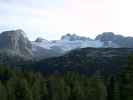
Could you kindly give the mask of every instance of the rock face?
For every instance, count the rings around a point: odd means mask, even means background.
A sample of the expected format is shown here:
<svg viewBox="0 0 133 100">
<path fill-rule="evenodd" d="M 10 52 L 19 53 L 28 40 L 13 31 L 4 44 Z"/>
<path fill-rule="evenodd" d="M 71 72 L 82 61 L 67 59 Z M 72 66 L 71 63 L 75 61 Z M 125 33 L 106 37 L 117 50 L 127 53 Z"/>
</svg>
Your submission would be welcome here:
<svg viewBox="0 0 133 100">
<path fill-rule="evenodd" d="M 49 41 L 40 37 L 39 37 L 34 41 L 39 43 L 41 42 L 44 42 L 49 43 Z"/>
<path fill-rule="evenodd" d="M 121 35 L 115 35 L 114 33 L 110 32 L 104 32 L 103 34 L 99 35 L 95 38 L 95 40 L 99 40 L 105 43 L 106 45 L 108 41 L 108 43 L 113 43 L 111 44 L 115 45 L 115 47 L 128 48 L 133 48 L 133 37 L 125 37 Z"/>
<path fill-rule="evenodd" d="M 101 34 L 96 37 L 96 40 L 107 41 L 111 41 L 117 36 L 112 32 L 105 32 Z"/>
<path fill-rule="evenodd" d="M 32 58 L 32 47 L 31 43 L 28 39 L 25 34 L 22 30 L 14 30 L 12 31 L 6 31 L 1 33 L 0 36 L 0 51 L 5 51 L 3 52 L 7 51 L 9 53 L 17 55 L 24 57 L 30 58 L 31 56 Z"/>
</svg>

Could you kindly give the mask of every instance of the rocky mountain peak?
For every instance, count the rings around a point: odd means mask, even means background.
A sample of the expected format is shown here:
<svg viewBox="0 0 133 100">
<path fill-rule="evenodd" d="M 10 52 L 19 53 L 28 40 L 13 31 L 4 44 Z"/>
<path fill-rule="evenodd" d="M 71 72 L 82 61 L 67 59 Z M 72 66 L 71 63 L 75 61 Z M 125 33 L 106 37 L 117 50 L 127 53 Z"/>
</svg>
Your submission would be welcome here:
<svg viewBox="0 0 133 100">
<path fill-rule="evenodd" d="M 43 38 L 39 37 L 34 41 L 39 43 L 42 42 L 47 42 L 49 41 Z"/>
<path fill-rule="evenodd" d="M 112 32 L 105 32 L 99 35 L 95 38 L 96 40 L 107 41 L 111 41 L 115 36 L 116 35 Z"/>
<path fill-rule="evenodd" d="M 60 40 L 67 40 L 71 41 L 82 40 L 91 40 L 91 39 L 86 37 L 75 35 L 77 34 L 72 34 L 68 33 L 60 38 L 62 39 Z"/>
<path fill-rule="evenodd" d="M 0 36 L 0 49 L 5 51 L 12 52 L 10 53 L 16 54 L 22 56 L 32 56 L 32 52 L 31 50 L 32 46 L 31 43 L 26 36 L 24 32 L 25 31 L 23 31 L 19 29 L 19 30 L 6 31 L 1 33 Z"/>
</svg>

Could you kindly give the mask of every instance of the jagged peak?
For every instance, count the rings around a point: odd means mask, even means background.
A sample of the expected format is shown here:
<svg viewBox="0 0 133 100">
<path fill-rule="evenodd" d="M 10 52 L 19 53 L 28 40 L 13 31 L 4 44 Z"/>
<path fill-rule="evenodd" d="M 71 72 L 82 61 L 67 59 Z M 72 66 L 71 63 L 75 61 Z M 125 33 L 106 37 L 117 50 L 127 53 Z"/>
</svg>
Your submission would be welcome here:
<svg viewBox="0 0 133 100">
<path fill-rule="evenodd" d="M 80 40 L 91 40 L 91 39 L 83 36 L 79 36 L 75 34 L 73 34 L 67 33 L 67 34 L 62 36 L 61 39 L 62 40 L 67 40 L 71 41 Z"/>
<path fill-rule="evenodd" d="M 49 41 L 41 37 L 39 37 L 34 41 L 37 42 L 47 42 Z"/>
<path fill-rule="evenodd" d="M 18 30 L 13 30 L 5 31 L 1 33 L 2 35 L 15 36 L 24 36 L 22 37 L 27 38 L 27 36 L 25 32 L 21 29 L 16 29 Z"/>
<path fill-rule="evenodd" d="M 106 35 L 115 35 L 115 33 L 111 32 L 104 32 L 101 34 Z"/>
</svg>

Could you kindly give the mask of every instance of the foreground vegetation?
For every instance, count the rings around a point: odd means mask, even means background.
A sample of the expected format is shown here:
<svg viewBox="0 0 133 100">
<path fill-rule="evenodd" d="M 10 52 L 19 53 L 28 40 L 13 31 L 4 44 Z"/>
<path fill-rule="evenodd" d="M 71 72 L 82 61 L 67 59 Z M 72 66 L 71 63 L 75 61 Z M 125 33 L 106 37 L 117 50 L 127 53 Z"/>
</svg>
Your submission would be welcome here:
<svg viewBox="0 0 133 100">
<path fill-rule="evenodd" d="M 88 75 L 80 74 L 77 72 L 67 72 L 61 75 L 57 72 L 55 70 L 55 73 L 50 75 L 46 75 L 46 74 L 33 71 L 22 70 L 18 69 L 14 69 L 10 67 L 6 67 L 2 65 L 0 67 L 0 100 L 133 100 L 133 57 L 131 56 L 130 55 L 128 62 L 128 66 L 125 66 L 121 72 L 116 75 L 111 75 L 107 77 L 102 75 L 99 71 L 92 75 L 86 76 Z"/>
</svg>

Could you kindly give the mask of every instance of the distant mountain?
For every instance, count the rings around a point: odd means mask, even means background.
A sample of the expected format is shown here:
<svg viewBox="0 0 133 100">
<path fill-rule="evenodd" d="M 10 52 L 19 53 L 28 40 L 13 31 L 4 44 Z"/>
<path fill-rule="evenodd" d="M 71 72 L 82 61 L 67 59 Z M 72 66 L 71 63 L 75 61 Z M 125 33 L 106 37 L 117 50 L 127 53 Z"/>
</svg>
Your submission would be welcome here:
<svg viewBox="0 0 133 100">
<path fill-rule="evenodd" d="M 61 37 L 61 41 L 62 40 L 74 41 L 81 40 L 83 41 L 88 40 L 93 40 L 91 39 L 86 37 L 75 35 L 77 34 L 73 34 L 67 33 L 67 34 Z"/>
<path fill-rule="evenodd" d="M 103 43 L 102 45 L 102 42 L 93 40 L 89 38 L 83 37 L 78 36 L 74 34 L 73 35 L 69 34 L 67 34 L 63 36 L 62 35 L 61 40 L 57 40 L 49 41 L 45 39 L 39 38 L 36 39 L 33 43 L 33 45 L 38 45 L 38 46 L 46 49 L 50 49 L 56 47 L 57 49 L 57 47 L 62 49 L 64 51 L 68 51 L 78 48 L 93 47 L 102 47 Z"/>
<path fill-rule="evenodd" d="M 79 36 L 75 34 L 69 34 L 69 33 L 63 36 L 62 36 L 60 40 L 55 40 L 49 41 L 40 37 L 38 38 L 34 41 L 29 41 L 29 40 L 23 30 L 13 30 L 11 31 L 6 31 L 1 33 L 0 36 L 0 53 L 7 52 L 8 55 L 13 55 L 21 57 L 25 59 L 34 59 L 39 60 L 41 59 L 61 56 L 73 50 L 81 48 L 86 48 L 90 47 L 95 48 L 133 48 L 133 37 L 126 37 L 119 35 L 115 35 L 114 33 L 110 32 L 104 32 L 103 34 L 99 35 L 94 39 L 91 39 L 88 37 Z"/>
<path fill-rule="evenodd" d="M 40 37 L 38 37 L 35 41 L 35 42 L 40 43 L 42 42 L 49 43 L 49 41 Z"/>
<path fill-rule="evenodd" d="M 32 45 L 30 41 L 28 39 L 25 34 L 22 30 L 15 30 L 11 31 L 6 31 L 1 33 L 0 36 L 0 53 L 5 52 L 6 52 L 10 55 L 12 55 L 15 56 L 13 55 L 19 56 L 26 59 L 31 59 L 32 57 Z"/>
<path fill-rule="evenodd" d="M 54 47 L 52 48 L 51 46 L 51 49 L 49 49 L 46 47 L 44 46 L 47 45 L 47 43 L 46 45 L 43 41 L 43 43 L 39 43 L 39 44 L 34 42 L 34 44 L 32 41 L 32 48 L 33 56 L 35 60 L 40 60 L 41 59 L 55 57 L 63 55 L 64 52 L 59 48 L 58 47 Z M 43 45 L 42 46 L 42 44 L 43 44 Z"/>
<path fill-rule="evenodd" d="M 82 48 L 91 47 L 98 48 L 103 47 L 103 43 L 98 40 L 93 40 L 89 38 L 83 37 L 77 36 L 79 35 L 71 34 L 73 35 L 69 34 L 67 34 L 63 36 L 62 35 L 61 40 L 48 41 L 48 40 L 40 38 L 38 38 L 34 41 L 32 42 L 33 48 L 32 47 L 33 51 L 38 52 L 43 52 L 43 48 L 44 49 L 45 54 L 47 50 L 48 56 L 50 52 L 50 58 L 53 54 L 53 56 L 58 56 L 75 49 Z M 42 56 L 44 53 L 41 53 Z M 33 53 L 36 54 L 38 53 Z"/>
<path fill-rule="evenodd" d="M 46 56 L 46 55 L 50 55 L 49 56 L 50 57 L 53 57 L 62 55 L 70 51 L 75 49 L 91 47 L 96 48 L 133 48 L 133 37 L 125 37 L 121 35 L 116 35 L 112 32 L 104 32 L 104 33 L 97 36 L 96 37 L 94 40 L 87 37 L 77 36 L 79 35 L 73 34 L 69 34 L 69 33 L 63 36 L 62 36 L 60 40 L 51 41 L 45 40 L 47 39 L 38 38 L 33 42 L 32 43 L 32 44 L 34 48 L 32 49 L 37 51 L 35 52 L 41 52 L 42 59 L 43 57 L 43 54 L 47 54 L 45 55 L 45 57 L 46 59 L 48 56 Z M 36 53 L 34 54 L 40 55 L 40 53 Z M 43 53 L 42 52 L 43 50 L 45 52 Z M 39 50 L 40 49 L 41 47 L 41 50 Z M 38 47 L 38 50 L 37 49 Z"/>
<path fill-rule="evenodd" d="M 95 39 L 95 40 L 99 40 L 103 42 L 104 42 L 104 43 L 106 46 L 107 48 L 109 45 L 110 44 L 114 46 L 112 47 L 116 47 L 119 48 L 117 47 L 122 48 L 133 48 L 133 37 L 125 37 L 121 35 L 115 35 L 114 33 L 110 32 L 105 32 L 102 34 L 98 35 Z"/>
</svg>

